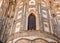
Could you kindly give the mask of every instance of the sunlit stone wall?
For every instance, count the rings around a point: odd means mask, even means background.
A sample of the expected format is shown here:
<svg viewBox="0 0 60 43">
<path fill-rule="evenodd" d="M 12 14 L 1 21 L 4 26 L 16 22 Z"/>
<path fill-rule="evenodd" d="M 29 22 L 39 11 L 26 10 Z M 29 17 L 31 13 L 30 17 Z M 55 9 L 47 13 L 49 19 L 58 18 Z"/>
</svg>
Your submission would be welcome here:
<svg viewBox="0 0 60 43">
<path fill-rule="evenodd" d="M 50 33 L 55 34 L 58 36 L 60 36 L 59 33 L 60 35 L 60 28 L 59 30 L 60 26 L 60 0 L 54 0 L 56 1 L 52 0 L 38 0 L 40 1 L 36 0 L 0 0 L 0 18 L 3 18 L 3 30 L 1 38 L 2 40 L 5 39 L 8 34 L 11 35 L 14 33 L 18 33 L 22 31 L 23 30 L 28 30 L 28 17 L 30 13 L 34 13 L 34 14 L 36 17 L 36 30 L 38 30 Z M 1 20 L 1 22 L 2 22 L 2 21 Z M 1 23 L 0 22 L 0 24 L 1 24 Z M 0 28 L 0 30 L 1 30 L 1 29 Z"/>
</svg>

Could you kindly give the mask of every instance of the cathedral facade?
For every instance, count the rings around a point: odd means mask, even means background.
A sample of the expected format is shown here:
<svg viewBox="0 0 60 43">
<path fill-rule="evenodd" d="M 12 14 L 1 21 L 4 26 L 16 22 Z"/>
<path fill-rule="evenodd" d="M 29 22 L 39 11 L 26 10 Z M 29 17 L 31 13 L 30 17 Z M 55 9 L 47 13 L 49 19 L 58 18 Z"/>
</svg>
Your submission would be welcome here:
<svg viewBox="0 0 60 43">
<path fill-rule="evenodd" d="M 60 0 L 4 0 L 0 1 L 0 3 L 2 3 L 0 6 L 0 40 L 4 43 L 60 43 L 60 34 L 59 36 L 60 32 L 60 28 L 59 30 L 60 26 L 60 14 L 59 16 L 60 12 Z"/>
</svg>

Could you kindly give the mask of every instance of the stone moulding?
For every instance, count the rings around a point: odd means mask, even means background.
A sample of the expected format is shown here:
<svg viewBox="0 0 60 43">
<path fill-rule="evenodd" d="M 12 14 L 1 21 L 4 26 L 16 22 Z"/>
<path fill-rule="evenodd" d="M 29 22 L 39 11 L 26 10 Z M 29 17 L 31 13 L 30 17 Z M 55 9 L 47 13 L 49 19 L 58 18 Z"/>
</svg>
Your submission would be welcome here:
<svg viewBox="0 0 60 43">
<path fill-rule="evenodd" d="M 39 38 L 43 39 L 47 41 L 49 41 L 44 38 L 46 38 L 51 39 L 55 41 L 60 42 L 60 39 L 53 34 L 50 33 L 37 30 L 32 30 L 30 31 L 24 31 L 18 32 L 8 36 L 7 38 L 7 42 L 11 41 L 18 38 L 21 39 L 25 39 L 23 38 L 27 39 L 32 40 Z M 32 36 L 33 39 L 31 39 Z"/>
</svg>

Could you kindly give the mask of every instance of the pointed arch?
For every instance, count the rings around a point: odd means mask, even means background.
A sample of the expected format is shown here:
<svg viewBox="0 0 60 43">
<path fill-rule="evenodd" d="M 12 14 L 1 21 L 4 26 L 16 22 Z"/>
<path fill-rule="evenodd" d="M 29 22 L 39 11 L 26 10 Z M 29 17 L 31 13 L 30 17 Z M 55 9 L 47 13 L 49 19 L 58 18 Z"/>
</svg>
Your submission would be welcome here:
<svg viewBox="0 0 60 43">
<path fill-rule="evenodd" d="M 31 14 L 35 16 L 36 20 L 36 30 L 40 30 L 40 24 L 39 19 L 40 21 L 38 12 L 32 10 L 26 13 L 26 30 L 28 30 L 28 19 Z"/>
<path fill-rule="evenodd" d="M 31 13 L 28 18 L 28 30 L 36 30 L 36 18 L 34 14 L 32 13 Z"/>
</svg>

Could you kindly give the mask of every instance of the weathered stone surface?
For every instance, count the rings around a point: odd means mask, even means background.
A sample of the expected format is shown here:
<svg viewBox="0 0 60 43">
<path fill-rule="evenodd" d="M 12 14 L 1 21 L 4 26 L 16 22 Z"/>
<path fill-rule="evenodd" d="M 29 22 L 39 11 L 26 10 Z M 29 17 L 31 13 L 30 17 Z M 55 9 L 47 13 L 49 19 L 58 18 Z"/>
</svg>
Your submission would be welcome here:
<svg viewBox="0 0 60 43">
<path fill-rule="evenodd" d="M 2 40 L 4 42 L 9 43 L 13 43 L 11 42 L 16 43 L 25 43 L 23 42 L 28 43 L 48 43 L 48 42 L 51 43 L 56 43 L 60 42 L 60 0 L 0 0 L 0 40 Z M 32 18 L 30 21 L 31 23 L 33 23 L 28 26 L 29 20 L 28 22 L 31 13 L 32 14 L 34 15 L 36 19 L 35 18 L 35 30 L 31 28 L 31 30 L 27 28 L 32 25 L 33 25 L 34 21 Z M 37 38 L 36 37 L 41 38 L 42 38 L 42 39 L 37 40 L 33 40 Z M 24 38 L 27 39 L 29 40 L 24 40 Z M 48 41 L 46 42 L 46 40 L 50 40 Z M 41 40 L 43 39 L 44 39 L 45 40 Z"/>
</svg>

